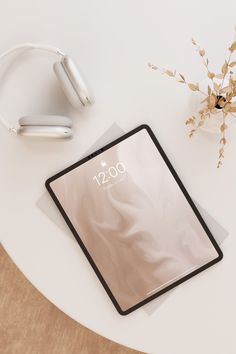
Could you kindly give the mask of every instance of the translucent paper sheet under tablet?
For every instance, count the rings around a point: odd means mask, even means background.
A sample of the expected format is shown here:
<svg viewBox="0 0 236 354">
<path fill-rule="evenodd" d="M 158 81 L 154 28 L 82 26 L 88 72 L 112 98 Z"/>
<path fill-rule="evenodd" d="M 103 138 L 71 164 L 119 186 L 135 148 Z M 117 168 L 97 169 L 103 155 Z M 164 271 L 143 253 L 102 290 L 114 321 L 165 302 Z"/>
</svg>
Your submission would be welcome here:
<svg viewBox="0 0 236 354">
<path fill-rule="evenodd" d="M 37 205 L 50 219 L 62 229 L 65 233 L 70 234 L 66 224 L 60 214 L 50 197 L 46 192 L 42 197 L 38 200 Z M 85 156 L 102 147 L 108 143 L 121 136 L 125 133 L 117 124 L 113 124 L 91 147 L 87 152 L 86 150 Z M 216 220 L 209 215 L 196 201 L 194 201 L 215 238 L 219 244 L 227 237 L 228 233 L 222 226 L 218 224 Z M 175 289 L 165 294 L 149 303 L 143 307 L 146 313 L 151 315 L 166 299 Z"/>
</svg>

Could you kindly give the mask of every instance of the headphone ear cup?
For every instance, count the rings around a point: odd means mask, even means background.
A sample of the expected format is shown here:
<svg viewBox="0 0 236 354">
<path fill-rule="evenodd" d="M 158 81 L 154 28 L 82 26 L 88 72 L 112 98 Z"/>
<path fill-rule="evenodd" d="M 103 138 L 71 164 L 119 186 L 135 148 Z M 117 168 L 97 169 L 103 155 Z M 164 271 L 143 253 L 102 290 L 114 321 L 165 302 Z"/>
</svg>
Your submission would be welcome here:
<svg viewBox="0 0 236 354">
<path fill-rule="evenodd" d="M 18 122 L 21 127 L 30 126 L 56 126 L 54 127 L 61 126 L 71 128 L 72 126 L 72 120 L 69 118 L 64 116 L 48 115 L 36 115 L 34 116 L 25 116 L 20 118 Z"/>
<path fill-rule="evenodd" d="M 54 71 L 58 79 L 65 94 L 69 100 L 72 105 L 76 108 L 82 105 L 84 106 L 91 102 L 90 101 L 88 91 L 79 71 L 72 59 L 68 56 L 64 56 L 60 62 L 54 63 Z"/>
<path fill-rule="evenodd" d="M 53 66 L 54 70 L 55 73 L 62 89 L 65 95 L 73 107 L 78 108 L 82 106 L 82 104 L 76 92 L 71 84 L 71 83 L 60 62 L 56 62 Z"/>
<path fill-rule="evenodd" d="M 72 138 L 73 134 L 72 129 L 67 127 L 61 126 L 41 126 L 31 125 L 27 125 L 25 126 L 21 126 L 18 130 L 18 134 L 25 137 L 49 138 L 62 139 L 68 139 Z"/>
<path fill-rule="evenodd" d="M 22 136 L 29 137 L 51 138 L 62 139 L 67 139 L 73 137 L 72 128 L 72 122 L 70 118 L 64 116 L 42 115 L 38 115 L 34 116 L 25 116 L 20 118 L 18 122 L 19 122 L 20 127 L 17 132 Z"/>
</svg>

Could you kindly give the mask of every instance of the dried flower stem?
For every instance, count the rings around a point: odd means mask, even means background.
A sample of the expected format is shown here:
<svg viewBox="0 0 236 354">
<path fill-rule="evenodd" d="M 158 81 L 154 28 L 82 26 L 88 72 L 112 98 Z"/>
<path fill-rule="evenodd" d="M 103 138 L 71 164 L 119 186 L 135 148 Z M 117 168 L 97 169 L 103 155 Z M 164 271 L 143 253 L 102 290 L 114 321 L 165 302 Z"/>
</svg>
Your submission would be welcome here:
<svg viewBox="0 0 236 354">
<path fill-rule="evenodd" d="M 198 119 L 198 124 L 196 117 L 193 116 L 187 120 L 185 124 L 190 124 L 194 125 L 194 128 L 190 130 L 189 137 L 191 138 L 199 129 L 201 127 L 204 125 L 207 118 L 210 118 L 210 110 L 206 110 L 205 112 L 201 114 L 200 119 Z"/>
<path fill-rule="evenodd" d="M 235 50 L 231 47 L 234 46 L 232 45 L 229 49 L 229 55 L 222 68 L 223 76 L 222 81 L 220 87 L 221 89 L 223 86 L 224 82 L 226 75 L 227 75 L 230 62 L 232 54 L 234 51 Z M 234 29 L 233 45 L 234 44 L 235 39 L 236 35 L 236 26 Z M 223 71 L 224 65 L 226 69 L 224 73 Z"/>
<path fill-rule="evenodd" d="M 186 85 L 193 91 L 198 91 L 205 96 L 209 96 L 199 88 L 199 84 L 198 83 L 194 84 L 186 81 L 185 77 L 181 74 L 177 74 L 177 72 L 162 68 L 158 68 L 156 65 L 149 63 L 148 62 L 148 66 L 153 70 L 158 70 L 164 74 L 169 76 L 170 77 L 174 78 L 177 82 L 182 83 Z"/>
<path fill-rule="evenodd" d="M 218 159 L 217 168 L 218 168 L 223 164 L 222 160 L 224 159 L 224 148 L 226 144 L 225 131 L 228 128 L 226 124 L 226 119 L 227 113 L 223 112 L 223 120 L 222 124 L 220 128 L 222 135 L 221 134 L 220 144 L 219 155 Z"/>
<path fill-rule="evenodd" d="M 198 130 L 201 127 L 205 124 L 206 120 L 214 116 L 214 117 L 219 113 L 223 113 L 223 119 L 220 127 L 221 137 L 217 168 L 218 168 L 222 165 L 224 157 L 224 151 L 227 140 L 226 142 L 225 132 L 227 128 L 226 119 L 229 114 L 236 119 L 236 101 L 232 100 L 236 98 L 236 80 L 233 75 L 233 67 L 236 67 L 236 61 L 231 61 L 232 54 L 236 51 L 236 43 L 235 39 L 236 35 L 236 26 L 235 28 L 234 40 L 228 49 L 229 53 L 228 57 L 221 68 L 221 73 L 217 74 L 210 71 L 209 66 L 209 61 L 206 55 L 205 49 L 201 48 L 193 38 L 192 43 L 196 48 L 202 60 L 203 64 L 206 69 L 208 79 L 210 79 L 212 83 L 212 87 L 208 84 L 207 93 L 201 90 L 198 83 L 193 83 L 187 82 L 185 78 L 182 74 L 166 69 L 159 68 L 152 64 L 148 64 L 149 67 L 154 70 L 158 70 L 164 74 L 175 79 L 177 82 L 185 84 L 190 90 L 199 92 L 205 96 L 204 100 L 200 103 L 206 105 L 198 111 L 198 117 L 192 116 L 186 120 L 185 124 L 191 127 L 188 137 L 192 137 Z M 228 79 L 228 84 L 224 87 L 226 75 Z M 215 79 L 221 80 L 220 82 Z"/>
<path fill-rule="evenodd" d="M 212 72 L 209 69 L 209 62 L 208 58 L 205 57 L 205 53 L 206 55 L 205 49 L 201 48 L 193 38 L 192 39 L 192 44 L 196 47 L 199 54 L 202 59 L 204 67 L 206 68 L 208 77 L 212 82 L 214 88 L 214 78 L 216 75 Z"/>
</svg>

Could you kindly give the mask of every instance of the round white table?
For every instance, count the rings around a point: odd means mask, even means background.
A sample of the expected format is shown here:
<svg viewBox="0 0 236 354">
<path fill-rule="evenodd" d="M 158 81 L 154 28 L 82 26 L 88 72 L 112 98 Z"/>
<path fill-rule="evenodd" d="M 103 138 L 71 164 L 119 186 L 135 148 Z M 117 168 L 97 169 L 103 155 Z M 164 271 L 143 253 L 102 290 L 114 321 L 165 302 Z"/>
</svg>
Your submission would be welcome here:
<svg viewBox="0 0 236 354">
<path fill-rule="evenodd" d="M 1 240 L 4 247 L 16 264 L 34 286 L 55 305 L 78 322 L 96 332 L 112 340 L 148 353 L 175 354 L 235 354 L 236 287 L 235 283 L 236 251 L 236 220 L 235 216 L 236 186 L 235 152 L 236 148 L 236 131 L 234 127 L 229 129 L 224 166 L 216 170 L 219 137 L 202 132 L 190 141 L 183 121 L 192 113 L 189 102 L 190 94 L 186 87 L 146 67 L 149 60 L 160 66 L 176 69 L 196 83 L 206 76 L 199 56 L 192 49 L 190 40 L 193 35 L 208 52 L 212 68 L 219 71 L 233 35 L 236 5 L 234 0 L 229 0 L 226 5 L 212 1 L 153 1 L 136 0 L 120 1 L 111 0 L 41 1 L 23 0 L 19 2 L 9 0 L 1 5 L 1 51 L 20 42 L 37 41 L 57 46 L 74 57 L 85 76 L 94 94 L 94 105 L 77 113 L 67 102 L 52 71 L 53 56 L 33 53 L 21 56 L 18 61 L 1 63 L 0 97 L 1 113 L 12 122 L 24 114 L 53 113 L 73 116 L 76 136 L 70 142 L 28 140 L 10 135 L 0 126 L 0 154 L 1 178 L 0 182 Z M 190 193 L 231 233 L 222 246 L 225 258 L 219 264 L 178 287 L 170 297 L 151 315 L 140 309 L 125 317 L 119 316 L 75 241 L 64 233 L 39 210 L 36 203 L 45 190 L 44 181 L 56 172 L 78 160 L 82 155 L 114 121 L 127 131 L 144 122 L 151 126 Z"/>
</svg>

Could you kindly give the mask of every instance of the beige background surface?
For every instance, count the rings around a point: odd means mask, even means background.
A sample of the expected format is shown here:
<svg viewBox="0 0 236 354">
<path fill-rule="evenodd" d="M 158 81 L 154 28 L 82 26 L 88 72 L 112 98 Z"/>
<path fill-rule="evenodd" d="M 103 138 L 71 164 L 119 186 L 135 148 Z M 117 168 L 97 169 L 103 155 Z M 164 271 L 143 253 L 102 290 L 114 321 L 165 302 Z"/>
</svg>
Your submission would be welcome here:
<svg viewBox="0 0 236 354">
<path fill-rule="evenodd" d="M 0 245 L 0 342 L 0 354 L 48 354 L 104 354 L 108 353 L 123 354 L 130 354 L 141 353 L 119 345 L 100 336 L 75 322 L 52 304 L 42 295 L 37 291 L 18 269 L 5 251 Z"/>
</svg>

